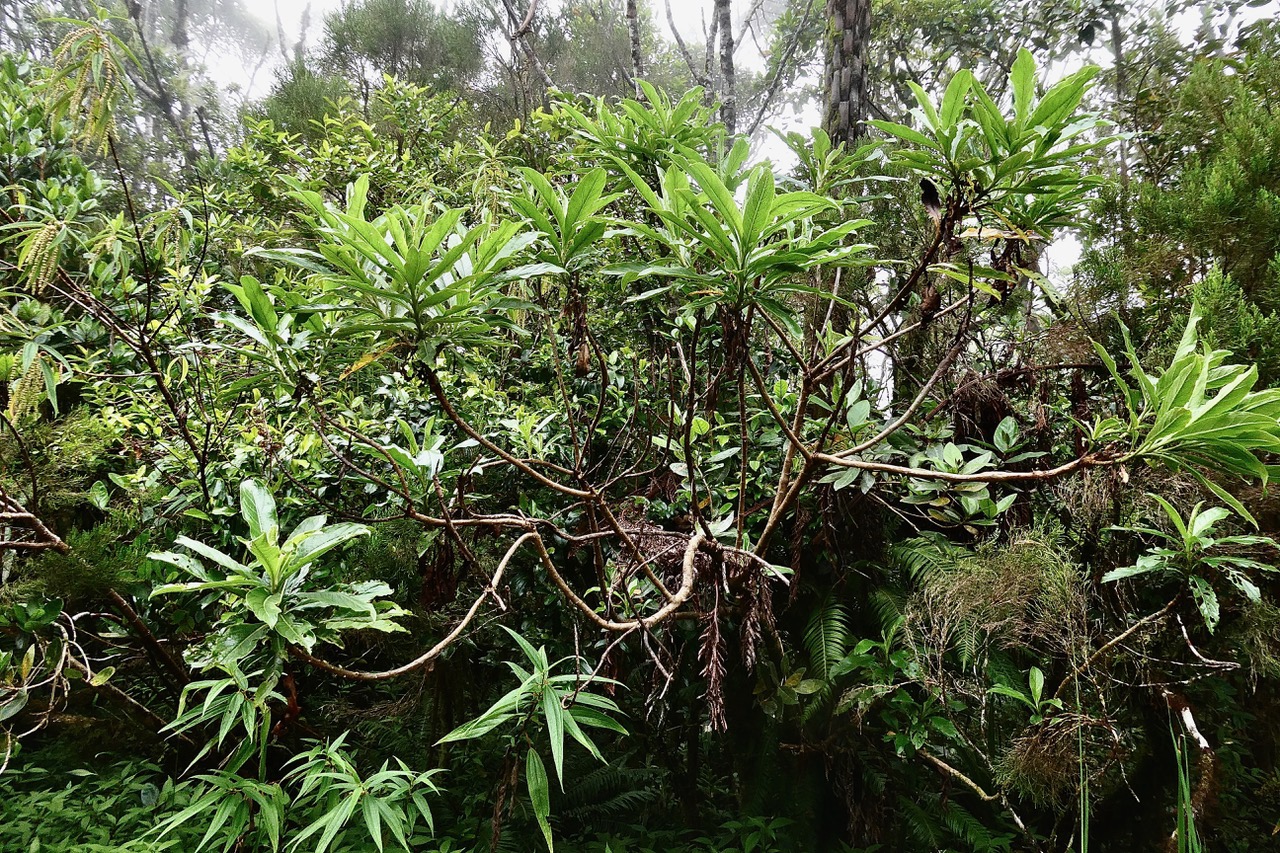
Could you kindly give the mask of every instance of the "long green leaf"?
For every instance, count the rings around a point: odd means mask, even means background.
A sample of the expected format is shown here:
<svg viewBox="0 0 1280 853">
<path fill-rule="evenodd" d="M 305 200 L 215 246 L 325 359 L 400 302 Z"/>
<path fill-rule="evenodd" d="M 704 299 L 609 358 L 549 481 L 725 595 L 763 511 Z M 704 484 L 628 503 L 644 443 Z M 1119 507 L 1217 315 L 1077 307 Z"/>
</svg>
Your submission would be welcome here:
<svg viewBox="0 0 1280 853">
<path fill-rule="evenodd" d="M 273 545 L 278 542 L 279 534 L 275 500 L 268 489 L 261 481 L 254 479 L 247 479 L 241 483 L 240 492 L 241 515 L 249 526 L 251 539 L 265 538 L 267 542 Z"/>
<path fill-rule="evenodd" d="M 526 764 L 526 783 L 535 817 L 550 851 L 554 853 L 554 844 L 552 830 L 549 822 L 550 810 L 550 793 L 547 773 L 541 757 L 535 749 L 530 748 L 527 753 Z"/>
</svg>

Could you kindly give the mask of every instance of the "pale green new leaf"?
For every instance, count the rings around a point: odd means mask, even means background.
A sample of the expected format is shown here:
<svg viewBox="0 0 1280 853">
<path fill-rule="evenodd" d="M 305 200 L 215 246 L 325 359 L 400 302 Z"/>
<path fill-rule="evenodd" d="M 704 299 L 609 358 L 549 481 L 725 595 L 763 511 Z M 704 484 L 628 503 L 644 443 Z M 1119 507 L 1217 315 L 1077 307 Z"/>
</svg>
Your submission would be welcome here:
<svg viewBox="0 0 1280 853">
<path fill-rule="evenodd" d="M 274 497 L 261 481 L 254 479 L 247 479 L 241 483 L 240 494 L 241 514 L 250 528 L 250 539 L 263 538 L 273 546 L 278 542 L 279 531 Z"/>
</svg>

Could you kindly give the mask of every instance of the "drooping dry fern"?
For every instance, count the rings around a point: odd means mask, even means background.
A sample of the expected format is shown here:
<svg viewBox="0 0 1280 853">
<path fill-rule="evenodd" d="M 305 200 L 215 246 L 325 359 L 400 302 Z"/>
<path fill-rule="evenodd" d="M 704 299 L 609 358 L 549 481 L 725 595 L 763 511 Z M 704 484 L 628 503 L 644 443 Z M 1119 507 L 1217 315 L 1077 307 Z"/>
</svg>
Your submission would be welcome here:
<svg viewBox="0 0 1280 853">
<path fill-rule="evenodd" d="M 1085 578 L 1080 568 L 1069 561 L 1051 537 L 1038 533 L 1026 533 L 1006 542 L 985 545 L 972 555 L 945 566 L 918 572 L 918 588 L 906 603 L 905 614 L 909 637 L 925 657 L 935 657 L 954 649 L 966 668 L 978 667 L 990 648 L 1033 647 L 1069 655 L 1085 638 Z"/>
</svg>

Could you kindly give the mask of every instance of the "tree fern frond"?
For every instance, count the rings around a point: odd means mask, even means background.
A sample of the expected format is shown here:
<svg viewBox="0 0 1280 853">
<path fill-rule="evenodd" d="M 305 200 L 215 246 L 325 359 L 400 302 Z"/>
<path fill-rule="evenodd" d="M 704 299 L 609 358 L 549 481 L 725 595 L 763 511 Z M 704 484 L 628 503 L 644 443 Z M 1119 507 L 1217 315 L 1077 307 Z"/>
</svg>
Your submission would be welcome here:
<svg viewBox="0 0 1280 853">
<path fill-rule="evenodd" d="M 830 707 L 830 701 L 834 694 L 832 682 L 824 681 L 821 686 L 814 693 L 807 697 L 808 701 L 803 704 L 800 714 L 801 725 L 806 725 L 819 715 L 821 711 Z"/>
<path fill-rule="evenodd" d="M 987 636 L 978 623 L 965 621 L 957 628 L 956 646 L 962 666 L 966 669 L 973 669 L 982 656 L 986 642 Z"/>
<path fill-rule="evenodd" d="M 633 819 L 646 807 L 660 799 L 656 784 L 656 774 L 652 769 L 607 765 L 570 778 L 558 809 L 561 817 L 589 823 L 586 819 Z"/>
<path fill-rule="evenodd" d="M 868 791 L 878 796 L 884 794 L 889 782 L 889 775 L 864 753 L 863 755 L 865 759 L 858 764 L 862 780 Z"/>
</svg>

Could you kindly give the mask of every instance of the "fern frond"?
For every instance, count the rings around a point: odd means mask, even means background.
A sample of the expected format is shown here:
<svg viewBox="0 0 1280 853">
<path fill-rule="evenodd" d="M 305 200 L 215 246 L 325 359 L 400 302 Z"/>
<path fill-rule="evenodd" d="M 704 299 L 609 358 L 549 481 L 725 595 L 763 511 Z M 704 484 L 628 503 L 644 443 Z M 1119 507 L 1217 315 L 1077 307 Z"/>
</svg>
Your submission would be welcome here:
<svg viewBox="0 0 1280 853">
<path fill-rule="evenodd" d="M 830 701 L 834 695 L 832 682 L 825 681 L 814 693 L 807 697 L 808 701 L 803 703 L 800 718 L 801 726 L 806 725 L 819 716 L 822 712 L 830 707 Z"/>
<path fill-rule="evenodd" d="M 887 630 L 893 625 L 900 622 L 904 614 L 906 598 L 901 591 L 886 587 L 872 591 L 869 601 L 870 607 L 874 612 L 882 630 Z"/>
<path fill-rule="evenodd" d="M 957 636 L 955 641 L 961 664 L 966 670 L 973 669 L 982 657 L 986 646 L 987 636 L 980 624 L 975 621 L 965 621 L 957 628 Z"/>
<path fill-rule="evenodd" d="M 864 753 L 858 765 L 861 778 L 868 791 L 877 796 L 883 795 L 889 784 L 889 774 L 879 767 L 870 756 Z"/>
<path fill-rule="evenodd" d="M 843 604 L 828 597 L 816 607 L 810 616 L 804 635 L 804 643 L 810 662 L 809 671 L 816 676 L 827 678 L 831 670 L 849 651 L 851 637 L 850 616 Z"/>
<path fill-rule="evenodd" d="M 898 803 L 904 825 L 909 835 L 930 849 L 936 850 L 941 849 L 944 827 L 938 822 L 936 809 L 923 807 L 919 804 L 905 797 L 898 797 Z"/>
<path fill-rule="evenodd" d="M 979 819 L 953 799 L 947 802 L 941 810 L 942 821 L 948 830 L 977 853 L 992 853 L 992 851 L 1008 851 L 1013 837 L 1005 834 L 996 834 Z"/>
<path fill-rule="evenodd" d="M 926 532 L 917 537 L 905 540 L 890 547 L 890 558 L 892 563 L 903 570 L 911 582 L 924 583 L 933 575 L 952 567 L 971 553 L 966 549 L 953 543 L 941 534 Z"/>
<path fill-rule="evenodd" d="M 633 819 L 660 798 L 654 770 L 647 768 L 634 768 L 617 765 L 605 765 L 571 778 L 556 810 L 562 819 L 569 818 L 577 822 L 588 824 L 601 820 Z"/>
</svg>

